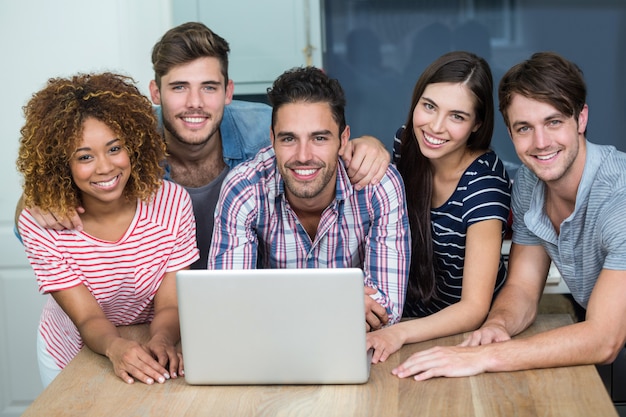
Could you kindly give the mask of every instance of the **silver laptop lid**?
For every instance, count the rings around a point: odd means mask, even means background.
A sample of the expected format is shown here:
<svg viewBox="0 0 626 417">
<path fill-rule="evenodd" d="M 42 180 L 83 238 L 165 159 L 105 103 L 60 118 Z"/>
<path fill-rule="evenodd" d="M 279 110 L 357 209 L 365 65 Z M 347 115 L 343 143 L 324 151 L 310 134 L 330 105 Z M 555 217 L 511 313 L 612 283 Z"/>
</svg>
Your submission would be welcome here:
<svg viewBox="0 0 626 417">
<path fill-rule="evenodd" d="M 188 270 L 177 272 L 177 283 L 181 328 L 181 336 L 186 381 L 191 384 L 225 385 L 232 384 L 347 384 L 368 382 L 370 362 L 365 347 L 364 283 L 362 270 L 355 268 L 341 269 Z"/>
</svg>

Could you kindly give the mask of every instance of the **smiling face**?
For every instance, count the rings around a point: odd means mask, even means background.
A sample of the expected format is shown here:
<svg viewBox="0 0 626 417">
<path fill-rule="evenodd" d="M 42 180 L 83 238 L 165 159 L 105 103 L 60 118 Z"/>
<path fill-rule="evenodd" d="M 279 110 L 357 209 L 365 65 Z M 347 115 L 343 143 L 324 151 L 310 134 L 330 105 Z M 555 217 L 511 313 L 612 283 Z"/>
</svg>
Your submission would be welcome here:
<svg viewBox="0 0 626 417">
<path fill-rule="evenodd" d="M 315 207 L 323 209 L 329 205 L 335 195 L 335 185 L 339 152 L 349 138 L 349 126 L 340 135 L 338 123 L 333 119 L 331 109 L 328 103 L 317 103 L 297 102 L 283 105 L 277 110 L 275 124 L 271 132 L 271 137 L 276 157 L 277 166 L 285 184 L 287 197 L 291 204 L 311 208 Z"/>
<path fill-rule="evenodd" d="M 462 83 L 433 83 L 426 87 L 413 112 L 413 129 L 420 149 L 423 155 L 432 161 L 452 157 L 456 155 L 462 155 L 465 151 L 467 142 L 471 133 L 476 131 L 480 126 L 476 121 L 474 97 L 468 88 Z"/>
<path fill-rule="evenodd" d="M 223 117 L 224 107 L 231 102 L 234 88 L 232 81 L 225 82 L 218 59 L 213 57 L 203 57 L 190 62 L 173 67 L 169 72 L 161 77 L 161 85 L 159 89 L 154 80 L 150 84 L 151 97 L 154 103 L 161 105 L 166 139 L 169 143 L 173 140 L 186 145 L 201 145 L 206 143 L 219 132 L 219 127 Z"/>
<path fill-rule="evenodd" d="M 117 135 L 104 123 L 94 118 L 88 118 L 84 121 L 82 138 L 70 160 L 70 168 L 73 180 L 81 192 L 83 204 L 87 206 L 92 202 L 105 203 L 116 202 L 122 200 L 124 189 L 130 176 L 131 168 L 129 156 Z"/>
<path fill-rule="evenodd" d="M 550 104 L 530 99 L 517 94 L 512 99 L 507 111 L 510 124 L 509 131 L 518 156 L 522 162 L 542 180 L 547 183 L 553 183 L 570 178 L 574 181 L 578 181 L 583 172 L 585 156 L 581 149 L 584 144 L 584 132 L 586 128 L 588 110 L 586 105 L 577 118 L 565 116 Z"/>
</svg>

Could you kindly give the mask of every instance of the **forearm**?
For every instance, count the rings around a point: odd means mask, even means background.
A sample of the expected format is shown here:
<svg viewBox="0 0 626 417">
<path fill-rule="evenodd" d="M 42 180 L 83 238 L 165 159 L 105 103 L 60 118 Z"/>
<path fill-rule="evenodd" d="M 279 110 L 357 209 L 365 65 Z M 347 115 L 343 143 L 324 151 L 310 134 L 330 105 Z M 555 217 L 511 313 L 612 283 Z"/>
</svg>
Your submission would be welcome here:
<svg viewBox="0 0 626 417">
<path fill-rule="evenodd" d="M 171 306 L 161 309 L 160 311 L 156 312 L 153 320 L 150 325 L 150 332 L 151 338 L 159 337 L 163 340 L 167 340 L 170 344 L 174 345 L 180 341 L 180 330 L 178 310 L 176 306 Z"/>
<path fill-rule="evenodd" d="M 487 314 L 489 306 L 479 306 L 462 300 L 428 316 L 402 322 L 397 325 L 402 331 L 401 333 L 405 343 L 414 343 L 476 330 L 483 322 Z"/>
<path fill-rule="evenodd" d="M 115 341 L 121 337 L 117 327 L 112 324 L 109 320 L 104 317 L 98 317 L 86 321 L 77 327 L 84 343 L 93 351 L 108 357 L 110 348 Z"/>
<path fill-rule="evenodd" d="M 482 350 L 481 354 L 484 359 L 486 372 L 514 371 L 530 369 L 607 363 L 613 359 L 611 348 L 601 335 L 597 328 L 586 322 L 581 322 L 544 332 L 528 338 L 520 338 L 501 343 L 497 343 L 480 346 L 476 348 Z"/>
<path fill-rule="evenodd" d="M 505 285 L 495 300 L 488 315 L 483 327 L 493 325 L 505 328 L 510 336 L 518 334 L 530 326 L 534 321 L 536 317 L 539 299 L 533 294 L 529 294 L 514 285 Z"/>
</svg>

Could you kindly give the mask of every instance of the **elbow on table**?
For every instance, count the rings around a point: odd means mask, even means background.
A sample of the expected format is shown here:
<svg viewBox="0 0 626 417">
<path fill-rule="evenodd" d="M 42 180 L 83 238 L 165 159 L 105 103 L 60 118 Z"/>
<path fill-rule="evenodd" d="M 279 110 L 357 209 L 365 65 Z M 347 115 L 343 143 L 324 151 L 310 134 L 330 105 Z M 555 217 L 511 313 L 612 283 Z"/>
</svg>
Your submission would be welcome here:
<svg viewBox="0 0 626 417">
<path fill-rule="evenodd" d="M 601 364 L 603 365 L 610 364 L 616 360 L 619 354 L 625 346 L 625 341 L 618 337 L 607 337 L 601 340 L 595 351 L 597 352 L 598 357 L 597 364 Z"/>
</svg>

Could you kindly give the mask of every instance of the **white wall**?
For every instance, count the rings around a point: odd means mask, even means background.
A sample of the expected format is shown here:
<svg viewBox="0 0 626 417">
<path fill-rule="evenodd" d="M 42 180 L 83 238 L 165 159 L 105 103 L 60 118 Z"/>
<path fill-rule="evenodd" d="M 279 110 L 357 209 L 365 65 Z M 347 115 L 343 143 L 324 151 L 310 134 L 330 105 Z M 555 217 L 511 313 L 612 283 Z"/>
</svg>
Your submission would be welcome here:
<svg viewBox="0 0 626 417">
<path fill-rule="evenodd" d="M 21 109 L 32 93 L 42 87 L 48 78 L 55 76 L 65 76 L 77 72 L 108 70 L 119 71 L 136 78 L 145 94 L 152 75 L 150 60 L 151 47 L 169 26 L 171 21 L 170 0 L 22 0 L 18 1 L 0 0 L 0 38 L 2 45 L 0 76 L 3 85 L 0 103 L 0 137 L 3 142 L 3 150 L 0 154 L 0 167 L 14 166 L 20 128 L 23 121 Z M 0 223 L 13 216 L 12 208 L 19 193 L 19 178 L 13 169 L 2 173 L 4 186 L 0 198 Z"/>
<path fill-rule="evenodd" d="M 149 81 L 152 77 L 150 57 L 152 46 L 172 24 L 171 0 L 0 0 L 0 79 L 2 83 L 0 105 L 0 139 L 2 146 L 0 153 L 0 175 L 2 186 L 0 197 L 0 295 L 0 416 L 18 416 L 41 389 L 36 370 L 35 343 L 36 326 L 43 297 L 37 294 L 33 276 L 21 246 L 13 235 L 14 208 L 21 192 L 20 177 L 15 169 L 20 129 L 23 123 L 22 107 L 34 92 L 42 88 L 48 78 L 69 75 L 78 72 L 113 71 L 132 76 L 136 80 L 141 91 L 147 94 Z"/>
</svg>

